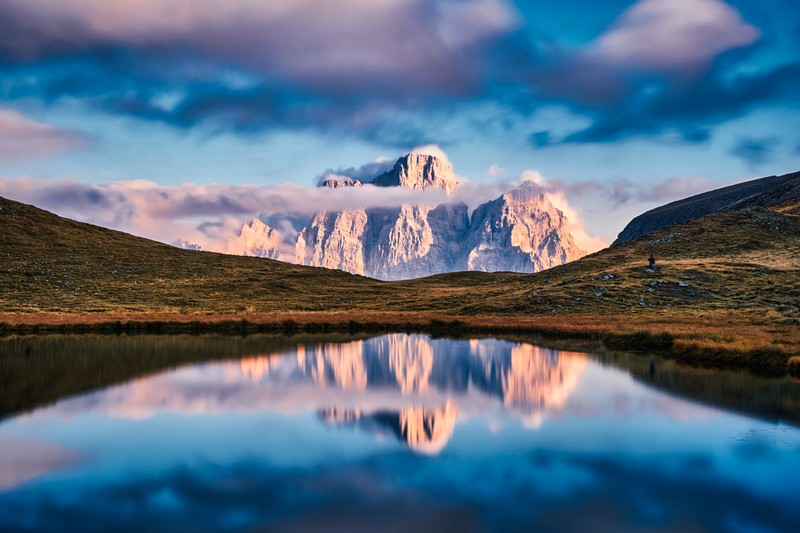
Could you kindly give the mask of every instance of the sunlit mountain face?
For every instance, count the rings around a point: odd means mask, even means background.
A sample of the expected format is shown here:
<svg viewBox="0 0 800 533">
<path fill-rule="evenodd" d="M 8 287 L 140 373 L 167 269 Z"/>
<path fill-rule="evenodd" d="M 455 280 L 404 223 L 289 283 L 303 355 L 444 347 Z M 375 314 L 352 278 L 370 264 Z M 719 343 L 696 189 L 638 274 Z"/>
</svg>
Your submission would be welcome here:
<svg viewBox="0 0 800 533">
<path fill-rule="evenodd" d="M 468 531 L 718 530 L 793 531 L 796 522 L 795 501 L 800 485 L 800 432 L 792 409 L 800 395 L 800 384 L 790 380 L 688 368 L 645 354 L 577 353 L 499 339 L 449 339 L 393 334 L 372 338 L 346 337 L 81 337 L 15 338 L 0 340 L 0 371 L 19 377 L 31 397 L 0 420 L 0 531 L 150 531 L 155 523 L 163 531 L 330 531 L 332 524 L 346 531 Z M 72 395 L 41 396 L 37 390 L 42 377 L 56 389 L 72 386 Z M 131 352 L 150 365 L 117 372 Z"/>
<path fill-rule="evenodd" d="M 379 207 L 397 209 L 410 200 L 396 187 L 363 187 L 361 191 L 318 191 L 315 183 L 338 186 L 377 178 L 400 157 L 420 150 L 446 156 L 454 165 L 471 210 L 535 175 L 569 220 L 576 245 L 564 244 L 564 252 L 595 251 L 610 243 L 631 218 L 654 207 L 725 185 L 800 169 L 798 88 L 800 73 L 797 0 L 390 0 L 113 0 L 0 0 L 0 196 L 30 203 L 65 216 L 188 247 L 222 251 L 237 237 L 249 252 L 272 257 L 284 255 L 286 240 L 299 247 L 302 260 L 330 265 L 336 258 L 330 237 L 335 217 L 315 217 L 315 213 Z M 406 277 L 452 266 L 442 253 L 395 267 L 377 247 L 371 260 L 342 265 L 384 277 Z M 524 270 L 527 251 L 501 258 L 480 246 L 482 233 L 473 233 L 471 266 L 511 265 Z M 281 213 L 313 223 L 303 235 L 269 222 Z M 383 226 L 355 217 L 356 230 Z M 399 221 L 419 219 L 418 211 L 400 214 Z"/>
</svg>

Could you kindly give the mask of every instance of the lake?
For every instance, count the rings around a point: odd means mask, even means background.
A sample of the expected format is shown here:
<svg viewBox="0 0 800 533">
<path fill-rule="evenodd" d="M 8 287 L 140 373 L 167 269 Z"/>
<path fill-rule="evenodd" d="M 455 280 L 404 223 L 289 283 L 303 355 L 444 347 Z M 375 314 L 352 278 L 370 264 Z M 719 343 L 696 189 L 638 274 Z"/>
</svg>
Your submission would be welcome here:
<svg viewBox="0 0 800 533">
<path fill-rule="evenodd" d="M 431 338 L 423 335 L 393 334 L 375 337 L 329 336 L 140 336 L 56 336 L 0 339 L 0 531 L 458 531 L 621 531 L 630 530 L 743 531 L 797 531 L 800 524 L 800 383 L 787 377 L 762 377 L 743 372 L 693 368 L 651 355 L 547 348 L 516 340 Z"/>
</svg>

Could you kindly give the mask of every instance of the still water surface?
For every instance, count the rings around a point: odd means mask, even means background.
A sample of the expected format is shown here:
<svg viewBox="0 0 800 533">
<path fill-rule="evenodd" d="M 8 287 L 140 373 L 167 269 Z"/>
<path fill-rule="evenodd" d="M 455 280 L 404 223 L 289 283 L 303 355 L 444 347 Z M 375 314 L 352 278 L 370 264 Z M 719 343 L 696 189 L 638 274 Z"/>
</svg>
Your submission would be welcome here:
<svg viewBox="0 0 800 533">
<path fill-rule="evenodd" d="M 397 334 L 365 339 L 180 337 L 152 338 L 31 338 L 0 341 L 0 414 L 0 530 L 5 531 L 583 531 L 609 530 L 800 531 L 800 384 L 787 378 L 767 379 L 739 373 L 692 369 L 643 355 L 574 353 L 497 339 L 456 340 Z"/>
</svg>

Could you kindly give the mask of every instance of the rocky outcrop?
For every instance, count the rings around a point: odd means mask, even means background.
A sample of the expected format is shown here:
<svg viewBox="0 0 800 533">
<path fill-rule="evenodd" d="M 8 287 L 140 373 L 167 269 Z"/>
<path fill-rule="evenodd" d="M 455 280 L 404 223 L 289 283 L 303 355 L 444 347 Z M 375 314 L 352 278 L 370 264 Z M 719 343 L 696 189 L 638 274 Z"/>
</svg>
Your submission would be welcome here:
<svg viewBox="0 0 800 533">
<path fill-rule="evenodd" d="M 350 209 L 338 212 L 318 212 L 296 237 L 291 254 L 286 252 L 287 237 L 257 219 L 242 228 L 242 234 L 229 245 L 230 252 L 292 261 L 299 264 L 336 269 L 384 280 L 406 279 L 464 270 L 535 272 L 579 258 L 582 254 L 569 234 L 565 215 L 553 206 L 542 189 L 531 181 L 476 209 L 471 220 L 467 205 L 457 201 L 436 205 L 403 205 L 397 208 Z M 380 187 L 401 187 L 414 190 L 442 189 L 449 195 L 455 192 L 458 185 L 454 172 L 448 163 L 429 155 L 410 154 L 399 159 L 391 170 L 375 178 L 370 184 Z M 361 187 L 363 182 L 331 173 L 322 179 L 320 186 L 330 188 Z"/>
<path fill-rule="evenodd" d="M 457 418 L 458 411 L 454 402 L 448 400 L 443 406 L 431 408 L 419 405 L 406 407 L 399 411 L 381 411 L 371 414 L 366 414 L 360 409 L 350 409 L 333 406 L 319 411 L 317 416 L 328 426 L 360 426 L 370 431 L 388 429 L 402 442 L 406 444 L 412 451 L 425 455 L 437 455 L 445 447 L 453 433 Z"/>
<path fill-rule="evenodd" d="M 301 233 L 297 242 L 296 262 L 307 265 L 341 269 L 353 273 L 386 280 L 413 278 L 457 270 L 462 267 L 460 244 L 468 230 L 469 220 L 467 206 L 462 203 L 437 205 L 403 205 L 398 208 L 352 209 L 336 213 L 319 212 Z M 371 184 L 382 187 L 401 187 L 416 190 L 440 188 L 449 193 L 454 191 L 457 183 L 451 166 L 433 156 L 410 154 L 399 160 L 391 170 L 375 178 Z M 325 179 L 321 185 L 328 187 L 360 186 L 362 182 L 335 177 Z"/>
<path fill-rule="evenodd" d="M 259 257 L 282 260 L 286 260 L 287 257 L 284 251 L 283 236 L 277 229 L 272 228 L 256 217 L 249 223 L 243 225 L 239 237 L 228 242 L 228 249 L 230 253 L 234 253 L 240 255 Z"/>
<path fill-rule="evenodd" d="M 375 178 L 371 184 L 383 187 L 400 187 L 417 190 L 424 190 L 430 188 L 441 188 L 450 194 L 458 186 L 451 165 L 433 156 L 421 154 L 408 154 L 398 160 L 394 167 L 389 171 Z"/>
<path fill-rule="evenodd" d="M 578 357 L 561 357 L 551 352 L 547 352 L 534 345 L 523 344 L 513 348 L 507 366 L 500 375 L 504 405 L 516 407 L 526 413 L 537 412 L 547 408 L 563 408 L 570 394 L 576 387 L 585 372 L 586 359 Z"/>
<path fill-rule="evenodd" d="M 665 227 L 680 223 L 690 219 L 704 216 L 718 212 L 744 207 L 748 205 L 749 200 L 756 199 L 763 204 L 763 199 L 772 196 L 773 191 L 783 191 L 788 183 L 800 180 L 800 172 L 790 174 L 762 178 L 718 189 L 673 202 L 646 212 L 634 218 L 617 237 L 612 246 L 620 244 Z"/>
<path fill-rule="evenodd" d="M 405 205 L 398 209 L 371 210 L 370 215 L 370 235 L 374 239 L 369 241 L 366 253 L 366 275 L 379 279 L 405 279 L 432 275 L 461 269 L 460 260 L 460 244 L 468 228 L 469 219 L 466 205 L 462 203 L 433 206 L 415 206 Z"/>
<path fill-rule="evenodd" d="M 362 341 L 346 344 L 329 344 L 319 345 L 311 355 L 304 352 L 301 357 L 298 351 L 298 367 L 316 383 L 320 387 L 335 386 L 344 390 L 363 390 L 367 387 L 368 377 L 368 368 L 366 367 Z"/>
<path fill-rule="evenodd" d="M 473 215 L 466 244 L 465 257 L 467 270 L 534 272 L 554 267 L 579 258 L 583 255 L 566 229 L 567 221 L 563 213 L 552 205 L 543 189 L 529 180 L 507 194 L 477 208 Z"/>
<path fill-rule="evenodd" d="M 296 246 L 295 263 L 342 270 L 356 274 L 365 275 L 365 262 L 364 243 L 368 217 L 365 209 L 351 209 L 339 212 L 318 212 L 313 218 L 309 226 L 300 233 Z"/>
<path fill-rule="evenodd" d="M 172 242 L 171 245 L 172 246 L 183 249 L 197 251 L 202 251 L 203 249 L 201 245 L 194 243 L 184 239 L 179 239 Z"/>
<path fill-rule="evenodd" d="M 320 183 L 320 186 L 334 189 L 346 187 L 359 187 L 363 184 L 359 180 L 355 180 L 346 176 L 332 175 L 326 175 Z"/>
<path fill-rule="evenodd" d="M 457 349 L 451 351 L 423 336 L 392 334 L 383 337 L 341 345 L 322 345 L 311 353 L 304 352 L 298 359 L 298 366 L 306 379 L 310 379 L 320 388 L 335 388 L 345 391 L 379 391 L 384 398 L 392 397 L 391 390 L 399 394 L 399 407 L 386 406 L 371 410 L 369 404 L 335 404 L 318 411 L 318 416 L 328 425 L 357 426 L 370 431 L 380 432 L 387 429 L 417 453 L 438 454 L 452 435 L 459 410 L 456 403 L 471 393 L 498 400 L 527 426 L 538 426 L 547 412 L 561 411 L 585 374 L 587 362 L 585 355 L 560 352 L 531 345 L 489 340 L 471 341 L 469 350 Z"/>
</svg>

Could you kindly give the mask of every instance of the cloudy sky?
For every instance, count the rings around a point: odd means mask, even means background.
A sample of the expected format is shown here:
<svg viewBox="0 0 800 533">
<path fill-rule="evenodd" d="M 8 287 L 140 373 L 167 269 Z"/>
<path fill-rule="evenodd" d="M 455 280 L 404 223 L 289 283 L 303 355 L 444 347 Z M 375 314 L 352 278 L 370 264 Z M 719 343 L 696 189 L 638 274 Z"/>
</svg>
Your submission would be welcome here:
<svg viewBox="0 0 800 533">
<path fill-rule="evenodd" d="M 326 207 L 328 200 L 308 193 L 325 170 L 357 169 L 428 144 L 446 153 L 462 181 L 486 197 L 526 176 L 534 175 L 567 204 L 588 233 L 609 242 L 633 215 L 658 204 L 736 181 L 800 170 L 800 4 L 788 0 L 281 0 L 0 0 L 0 195 L 34 203 L 63 214 L 167 241 L 211 221 L 219 227 L 270 209 Z"/>
</svg>

